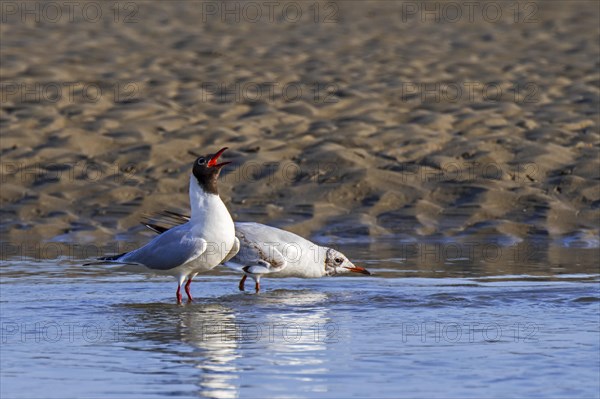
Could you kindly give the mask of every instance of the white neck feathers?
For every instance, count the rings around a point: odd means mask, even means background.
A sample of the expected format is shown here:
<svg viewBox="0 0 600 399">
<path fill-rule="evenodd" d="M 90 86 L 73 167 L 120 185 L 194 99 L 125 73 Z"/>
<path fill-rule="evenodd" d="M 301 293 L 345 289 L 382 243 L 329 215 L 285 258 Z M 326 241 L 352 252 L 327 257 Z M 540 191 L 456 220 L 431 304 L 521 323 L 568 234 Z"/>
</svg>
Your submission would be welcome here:
<svg viewBox="0 0 600 399">
<path fill-rule="evenodd" d="M 210 203 L 218 202 L 222 202 L 219 196 L 215 194 L 208 193 L 203 190 L 198 183 L 193 173 L 190 178 L 189 191 L 190 204 L 191 212 L 191 219 L 205 218 L 207 212 L 209 207 Z"/>
</svg>

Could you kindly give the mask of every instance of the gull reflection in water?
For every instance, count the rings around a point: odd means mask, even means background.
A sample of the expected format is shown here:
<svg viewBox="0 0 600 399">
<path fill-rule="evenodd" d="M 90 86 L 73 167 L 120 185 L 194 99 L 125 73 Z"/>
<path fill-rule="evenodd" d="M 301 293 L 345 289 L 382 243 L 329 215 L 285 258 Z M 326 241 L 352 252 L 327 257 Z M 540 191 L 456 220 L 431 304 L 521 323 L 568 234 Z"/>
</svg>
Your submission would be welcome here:
<svg viewBox="0 0 600 399">
<path fill-rule="evenodd" d="M 242 334 L 241 345 L 245 353 L 260 359 L 258 363 L 252 363 L 256 368 L 260 367 L 262 371 L 260 376 L 254 376 L 252 380 L 244 378 L 244 384 L 268 386 L 268 389 L 276 395 L 288 392 L 291 385 L 298 394 L 305 392 L 313 392 L 320 393 L 328 391 L 326 376 L 329 375 L 327 346 L 337 342 L 336 325 L 329 319 L 327 305 L 328 297 L 325 293 L 309 290 L 275 290 L 256 296 L 247 296 L 240 304 L 239 319 L 244 319 L 244 323 L 240 323 L 240 329 L 250 325 L 248 334 Z"/>
<path fill-rule="evenodd" d="M 235 360 L 240 357 L 236 336 L 235 317 L 232 309 L 216 304 L 206 304 L 208 305 L 195 306 L 195 310 L 184 312 L 181 321 L 182 341 L 195 347 L 195 354 L 200 361 L 196 362 L 194 366 L 201 371 L 199 384 L 201 396 L 221 399 L 234 398 L 238 396 L 238 390 L 235 381 L 237 377 L 237 369 L 235 365 Z"/>
<path fill-rule="evenodd" d="M 328 392 L 327 377 L 330 371 L 328 366 L 331 362 L 328 346 L 338 341 L 336 326 L 328 316 L 327 304 L 329 299 L 325 293 L 308 290 L 274 290 L 260 295 L 236 294 L 181 306 L 162 304 L 127 305 L 130 312 L 124 316 L 138 327 L 134 337 L 141 349 L 165 353 L 177 363 L 189 365 L 198 371 L 192 374 L 179 370 L 175 380 L 160 381 L 161 384 L 175 384 L 181 387 L 193 383 L 198 386 L 198 396 L 221 399 L 239 397 L 241 387 L 251 396 L 267 396 L 287 393 L 292 385 L 297 393 Z"/>
<path fill-rule="evenodd" d="M 215 303 L 194 303 L 183 306 L 176 306 L 164 304 L 149 304 L 128 306 L 129 309 L 135 309 L 134 320 L 136 328 L 135 339 L 149 341 L 154 344 L 142 349 L 167 353 L 176 356 L 176 362 L 188 364 L 199 370 L 195 383 L 199 388 L 198 392 L 199 396 L 220 399 L 235 398 L 239 396 L 236 380 L 239 374 L 234 361 L 240 357 L 237 340 L 235 336 L 235 315 L 231 308 Z M 190 381 L 174 381 L 170 380 L 163 383 L 187 385 Z M 181 350 L 180 342 L 188 345 L 192 350 Z M 162 344 L 156 348 L 156 343 Z"/>
</svg>

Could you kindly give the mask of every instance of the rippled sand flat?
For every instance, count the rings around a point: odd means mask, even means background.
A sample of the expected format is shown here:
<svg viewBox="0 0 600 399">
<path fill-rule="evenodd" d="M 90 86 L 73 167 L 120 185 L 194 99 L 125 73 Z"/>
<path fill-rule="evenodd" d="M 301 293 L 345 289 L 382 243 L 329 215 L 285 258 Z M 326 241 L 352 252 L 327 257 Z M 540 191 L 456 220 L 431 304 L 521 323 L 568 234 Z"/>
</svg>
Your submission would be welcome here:
<svg viewBox="0 0 600 399">
<path fill-rule="evenodd" d="M 471 22 L 466 14 L 454 23 L 446 12 L 438 23 L 400 2 L 323 2 L 315 15 L 315 4 L 304 5 L 302 17 L 293 23 L 291 12 L 253 22 L 240 10 L 240 21 L 222 14 L 221 2 L 216 11 L 202 3 L 170 2 L 137 2 L 131 10 L 103 8 L 98 22 L 75 14 L 72 23 L 65 13 L 53 23 L 40 10 L 39 21 L 11 9 L 1 23 L 2 128 L 2 234 L 11 242 L 58 239 L 73 241 L 109 242 L 122 230 L 139 239 L 141 214 L 167 208 L 186 209 L 189 163 L 196 153 L 206 153 L 227 145 L 234 163 L 222 181 L 222 195 L 237 219 L 270 222 L 303 234 L 333 237 L 388 236 L 435 238 L 462 236 L 519 240 L 534 236 L 588 242 L 598 235 L 600 189 L 598 184 L 598 8 L 594 1 L 564 2 L 535 2 L 535 9 L 503 9 L 502 17 L 487 19 L 476 13 Z"/>
</svg>

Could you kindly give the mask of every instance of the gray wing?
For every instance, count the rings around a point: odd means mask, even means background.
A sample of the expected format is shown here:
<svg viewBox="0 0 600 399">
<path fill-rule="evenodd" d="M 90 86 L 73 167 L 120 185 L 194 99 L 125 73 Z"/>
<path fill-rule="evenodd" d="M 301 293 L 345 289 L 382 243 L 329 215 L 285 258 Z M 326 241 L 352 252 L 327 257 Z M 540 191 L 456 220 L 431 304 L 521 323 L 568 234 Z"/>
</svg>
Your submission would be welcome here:
<svg viewBox="0 0 600 399">
<path fill-rule="evenodd" d="M 169 270 L 180 266 L 196 259 L 206 251 L 207 243 L 204 239 L 192 235 L 185 224 L 171 229 L 156 237 L 146 245 L 122 256 L 115 261 L 117 263 L 133 263 L 143 265 L 151 269 L 160 270 Z"/>
</svg>

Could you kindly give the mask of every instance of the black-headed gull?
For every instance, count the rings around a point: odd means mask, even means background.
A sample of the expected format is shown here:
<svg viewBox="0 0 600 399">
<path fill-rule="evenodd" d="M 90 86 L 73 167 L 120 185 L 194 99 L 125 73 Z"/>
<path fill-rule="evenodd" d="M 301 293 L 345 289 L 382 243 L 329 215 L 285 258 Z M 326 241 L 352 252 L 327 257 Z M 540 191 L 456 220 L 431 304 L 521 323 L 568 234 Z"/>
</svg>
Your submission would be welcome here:
<svg viewBox="0 0 600 399">
<path fill-rule="evenodd" d="M 314 278 L 352 272 L 370 275 L 369 271 L 364 268 L 354 265 L 344 254 L 334 249 L 320 246 L 293 233 L 277 228 L 259 223 L 245 222 L 235 222 L 235 233 L 240 243 L 239 252 L 231 258 L 223 261 L 225 266 L 245 273 L 239 284 L 239 289 L 243 291 L 245 282 L 248 276 L 255 281 L 255 291 L 260 292 L 260 280 L 262 276 Z M 166 218 L 171 225 L 188 221 L 190 217 L 174 212 L 167 212 L 160 213 L 159 217 Z M 145 226 L 162 235 L 172 230 L 158 223 L 144 222 Z"/>
<path fill-rule="evenodd" d="M 176 295 L 179 304 L 182 298 L 180 290 L 183 283 L 186 279 L 185 290 L 189 300 L 191 300 L 190 283 L 198 273 L 205 272 L 230 259 L 239 251 L 239 241 L 235 236 L 234 223 L 225 205 L 218 194 L 217 180 L 222 167 L 231 162 L 216 163 L 227 147 L 212 155 L 198 157 L 194 163 L 190 178 L 189 191 L 191 215 L 185 222 L 156 237 L 144 246 L 133 251 L 110 257 L 99 258 L 105 263 L 139 266 L 155 273 L 175 276 L 179 280 Z"/>
</svg>

